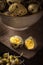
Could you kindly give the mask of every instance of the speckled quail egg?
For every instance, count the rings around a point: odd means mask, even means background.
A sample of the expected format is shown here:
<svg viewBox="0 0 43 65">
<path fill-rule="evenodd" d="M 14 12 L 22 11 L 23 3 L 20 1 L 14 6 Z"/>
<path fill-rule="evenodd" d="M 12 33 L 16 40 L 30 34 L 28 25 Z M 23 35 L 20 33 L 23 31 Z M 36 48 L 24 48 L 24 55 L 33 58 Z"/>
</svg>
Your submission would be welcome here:
<svg viewBox="0 0 43 65">
<path fill-rule="evenodd" d="M 27 14 L 27 10 L 22 4 L 18 3 L 15 3 L 11 5 L 8 10 L 10 13 L 14 13 L 12 14 L 18 16 L 16 15 L 21 16 L 22 16 Z"/>
<path fill-rule="evenodd" d="M 25 47 L 29 50 L 34 50 L 37 46 L 36 42 L 33 38 L 33 37 L 30 36 L 30 37 L 25 40 Z"/>
<path fill-rule="evenodd" d="M 28 7 L 28 11 L 31 13 L 37 13 L 39 9 L 39 5 L 34 3 L 35 4 L 29 4 Z"/>
<path fill-rule="evenodd" d="M 11 38 L 10 36 L 10 41 L 11 45 L 15 48 L 17 48 L 23 45 L 23 41 L 22 37 L 18 36 L 12 36 Z"/>
<path fill-rule="evenodd" d="M 6 0 L 8 4 L 16 3 L 20 3 L 22 1 L 20 0 Z"/>
<path fill-rule="evenodd" d="M 5 5 L 3 1 L 0 1 L 0 11 L 2 11 L 5 7 Z"/>
</svg>

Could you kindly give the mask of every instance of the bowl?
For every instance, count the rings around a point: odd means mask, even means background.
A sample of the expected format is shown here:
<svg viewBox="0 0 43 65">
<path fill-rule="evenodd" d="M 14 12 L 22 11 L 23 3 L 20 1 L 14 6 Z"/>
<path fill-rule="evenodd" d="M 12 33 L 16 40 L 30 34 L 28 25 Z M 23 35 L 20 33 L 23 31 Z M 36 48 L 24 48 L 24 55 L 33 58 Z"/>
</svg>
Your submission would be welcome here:
<svg viewBox="0 0 43 65">
<path fill-rule="evenodd" d="M 20 17 L 11 16 L 7 16 L 2 14 L 0 14 L 1 22 L 6 26 L 9 28 L 16 30 L 24 30 L 28 28 L 37 22 L 38 22 L 38 21 L 42 16 L 43 11 L 41 11 L 35 14 L 26 16 Z"/>
</svg>

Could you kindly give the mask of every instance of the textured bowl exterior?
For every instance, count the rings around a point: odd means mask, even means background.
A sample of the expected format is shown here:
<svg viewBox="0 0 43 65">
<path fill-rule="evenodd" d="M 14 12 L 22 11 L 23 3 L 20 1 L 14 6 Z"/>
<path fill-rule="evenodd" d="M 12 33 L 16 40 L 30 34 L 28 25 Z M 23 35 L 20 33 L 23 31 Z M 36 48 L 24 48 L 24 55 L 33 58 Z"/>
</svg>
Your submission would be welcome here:
<svg viewBox="0 0 43 65">
<path fill-rule="evenodd" d="M 41 17 L 42 15 L 42 11 L 40 12 L 29 16 L 17 17 L 10 16 L 0 15 L 1 20 L 5 25 L 10 27 L 14 29 L 15 28 L 25 28 L 30 26 L 37 22 Z"/>
</svg>

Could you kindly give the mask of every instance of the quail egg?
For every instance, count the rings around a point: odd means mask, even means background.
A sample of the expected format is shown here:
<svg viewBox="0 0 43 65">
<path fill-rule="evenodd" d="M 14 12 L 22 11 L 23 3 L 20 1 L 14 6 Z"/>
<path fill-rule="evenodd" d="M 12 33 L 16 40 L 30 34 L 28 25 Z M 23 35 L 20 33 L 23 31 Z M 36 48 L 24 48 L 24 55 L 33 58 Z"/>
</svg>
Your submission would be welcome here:
<svg viewBox="0 0 43 65">
<path fill-rule="evenodd" d="M 12 36 L 11 38 L 10 36 L 10 41 L 11 45 L 15 48 L 19 48 L 18 47 L 23 45 L 23 41 L 22 37 L 18 36 Z"/>
<path fill-rule="evenodd" d="M 0 1 L 0 11 L 2 11 L 5 7 L 5 5 L 3 1 Z"/>
<path fill-rule="evenodd" d="M 10 6 L 8 10 L 10 13 L 13 13 L 13 15 L 20 16 L 26 15 L 27 14 L 27 10 L 22 4 L 18 3 L 15 3 L 11 5 Z"/>
<path fill-rule="evenodd" d="M 28 11 L 31 13 L 37 13 L 39 9 L 39 5 L 34 3 L 35 4 L 29 4 L 28 7 Z"/>
<path fill-rule="evenodd" d="M 33 37 L 30 36 L 30 37 L 25 40 L 25 47 L 29 50 L 34 50 L 37 46 L 36 42 L 33 38 Z"/>
<path fill-rule="evenodd" d="M 8 5 L 9 4 L 16 3 L 20 3 L 22 1 L 20 0 L 7 0 Z"/>
</svg>

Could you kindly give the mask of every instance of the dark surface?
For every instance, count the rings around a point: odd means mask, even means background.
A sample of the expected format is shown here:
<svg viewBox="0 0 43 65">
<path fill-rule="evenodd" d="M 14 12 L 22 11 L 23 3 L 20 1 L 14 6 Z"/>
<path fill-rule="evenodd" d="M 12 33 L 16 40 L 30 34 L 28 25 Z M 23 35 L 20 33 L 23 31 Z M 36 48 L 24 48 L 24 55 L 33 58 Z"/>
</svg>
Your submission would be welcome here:
<svg viewBox="0 0 43 65">
<path fill-rule="evenodd" d="M 35 55 L 38 51 L 39 50 L 43 47 L 43 16 L 39 21 L 28 29 L 24 31 L 15 31 L 7 28 L 2 25 L 1 24 L 1 28 L 0 32 L 1 30 L 0 35 L 0 41 L 5 45 L 10 48 L 14 51 L 18 53 L 19 55 L 22 51 L 24 53 L 24 57 L 28 58 L 29 59 Z M 20 36 L 24 38 L 22 39 L 26 39 L 29 35 L 30 36 L 34 37 L 36 41 L 38 46 L 37 50 L 33 51 L 29 51 L 24 48 L 18 49 L 20 48 L 16 49 L 16 50 L 11 47 L 9 40 L 10 37 L 14 35 L 20 35 Z"/>
<path fill-rule="evenodd" d="M 30 59 L 27 59 L 22 57 L 22 59 L 26 60 L 25 61 L 25 63 L 24 61 L 25 65 L 43 65 L 43 48 L 41 49 L 40 49 L 34 57 Z M 5 46 L 1 43 L 0 44 L 0 55 L 1 55 L 5 52 L 10 52 L 8 53 L 13 54 L 18 55 L 18 54 L 14 52 Z"/>
</svg>

